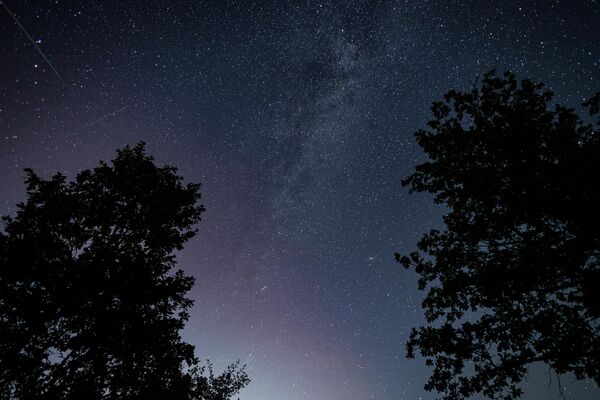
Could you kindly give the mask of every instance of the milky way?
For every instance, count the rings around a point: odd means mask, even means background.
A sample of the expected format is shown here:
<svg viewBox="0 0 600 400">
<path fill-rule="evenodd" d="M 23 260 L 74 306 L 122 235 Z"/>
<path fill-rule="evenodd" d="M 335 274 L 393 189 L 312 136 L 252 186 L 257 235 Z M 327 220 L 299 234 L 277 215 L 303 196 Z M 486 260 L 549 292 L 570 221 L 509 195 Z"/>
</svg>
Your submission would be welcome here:
<svg viewBox="0 0 600 400">
<path fill-rule="evenodd" d="M 176 165 L 187 180 L 202 182 L 203 200 L 207 210 L 196 237 L 179 256 L 180 266 L 198 279 L 191 294 L 196 303 L 184 334 L 203 358 L 211 358 L 219 367 L 241 358 L 254 382 L 242 393 L 241 400 L 294 400 L 433 399 L 422 387 L 428 373 L 421 360 L 405 360 L 404 344 L 411 327 L 422 322 L 415 274 L 394 263 L 393 253 L 411 250 L 422 233 L 441 224 L 442 211 L 425 195 L 409 195 L 399 182 L 425 157 L 414 142 L 414 132 L 428 121 L 430 104 L 449 89 L 467 89 L 479 75 L 494 67 L 545 82 L 564 104 L 575 107 L 600 89 L 600 4 L 596 1 L 365 1 L 315 2 L 85 1 L 34 1 L 4 1 L 16 19 L 0 7 L 0 212 L 12 215 L 16 202 L 24 198 L 23 167 L 32 167 L 44 176 L 60 170 L 69 176 L 112 157 L 116 148 L 143 140 L 159 162 Z M 545 366 L 531 368 L 525 399 L 558 398 L 556 377 L 550 383 Z M 570 376 L 562 377 L 567 399 L 598 399 L 599 389 L 590 382 L 573 383 Z"/>
</svg>

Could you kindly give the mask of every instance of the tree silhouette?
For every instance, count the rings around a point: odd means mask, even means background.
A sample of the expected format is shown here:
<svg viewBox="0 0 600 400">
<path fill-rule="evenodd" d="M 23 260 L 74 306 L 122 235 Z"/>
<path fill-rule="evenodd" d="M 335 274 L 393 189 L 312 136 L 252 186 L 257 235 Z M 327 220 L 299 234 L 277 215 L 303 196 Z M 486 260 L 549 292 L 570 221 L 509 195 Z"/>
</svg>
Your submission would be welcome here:
<svg viewBox="0 0 600 400">
<path fill-rule="evenodd" d="M 450 92 L 432 106 L 434 119 L 428 123 L 429 129 L 417 131 L 416 138 L 431 160 L 418 166 L 413 174 L 403 181 L 412 191 L 433 193 L 435 202 L 445 205 L 448 211 L 444 217 L 445 229 L 429 231 L 418 243 L 418 250 L 406 256 L 396 255 L 397 260 L 407 268 L 413 267 L 420 276 L 418 285 L 426 294 L 423 304 L 427 325 L 412 330 L 407 346 L 407 357 L 412 358 L 417 350 L 433 369 L 425 389 L 439 391 L 444 399 L 463 399 L 479 392 L 492 399 L 514 399 L 523 394 L 518 384 L 524 379 L 529 363 L 542 361 L 557 373 L 573 373 L 577 379 L 593 378 L 600 385 L 600 230 L 600 136 L 596 127 L 583 122 L 573 109 L 549 105 L 554 95 L 539 84 L 526 80 L 519 82 L 509 72 L 500 77 L 492 70 L 469 92 Z M 592 117 L 599 112 L 599 93 L 586 103 Z"/>
<path fill-rule="evenodd" d="M 5 229 L 0 238 L 0 398 L 24 399 L 192 399 L 225 400 L 236 394 L 248 381 L 247 374 L 234 363 L 220 376 L 206 375 L 194 353 L 194 347 L 183 341 L 179 333 L 187 319 L 192 302 L 186 295 L 195 280 L 175 268 L 174 252 L 196 234 L 194 226 L 204 209 L 199 203 L 199 184 L 184 184 L 172 166 L 157 167 L 141 144 L 119 150 L 111 165 L 101 162 L 98 167 L 79 173 L 74 181 L 69 182 L 59 173 L 46 181 L 27 169 L 27 200 L 19 205 L 15 218 L 4 217 Z"/>
</svg>

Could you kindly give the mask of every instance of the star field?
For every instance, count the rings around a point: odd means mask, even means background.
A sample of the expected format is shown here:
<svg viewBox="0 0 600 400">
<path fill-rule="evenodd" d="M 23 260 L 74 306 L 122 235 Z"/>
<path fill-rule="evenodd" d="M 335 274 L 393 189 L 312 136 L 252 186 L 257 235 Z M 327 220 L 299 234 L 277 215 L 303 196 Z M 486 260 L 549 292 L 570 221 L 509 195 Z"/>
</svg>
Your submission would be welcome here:
<svg viewBox="0 0 600 400">
<path fill-rule="evenodd" d="M 116 148 L 143 140 L 159 162 L 176 165 L 187 180 L 201 182 L 206 211 L 197 236 L 179 256 L 180 267 L 198 279 L 191 295 L 196 302 L 184 334 L 202 358 L 211 358 L 218 368 L 237 359 L 247 364 L 252 383 L 241 393 L 241 400 L 363 400 L 434 399 L 421 388 L 429 373 L 420 360 L 405 360 L 404 344 L 411 327 L 422 322 L 417 277 L 394 262 L 393 253 L 410 251 L 424 231 L 440 226 L 442 211 L 426 195 L 409 194 L 399 184 L 424 157 L 412 134 L 429 120 L 429 105 L 451 89 L 467 89 L 477 77 L 492 68 L 545 82 L 562 102 L 574 108 L 600 89 L 600 2 L 593 0 L 470 1 L 440 0 L 306 2 L 186 1 L 8 1 L 3 2 L 23 27 L 2 7 L 0 14 L 0 213 L 9 215 L 25 194 L 22 168 L 31 167 L 45 176 L 60 170 L 69 176 L 112 157 Z M 545 399 L 559 396 L 555 376 L 550 383 L 544 366 L 533 366 L 524 399 Z M 572 377 L 562 377 L 566 399 L 598 399 L 599 390 L 592 382 L 572 382 Z"/>
</svg>

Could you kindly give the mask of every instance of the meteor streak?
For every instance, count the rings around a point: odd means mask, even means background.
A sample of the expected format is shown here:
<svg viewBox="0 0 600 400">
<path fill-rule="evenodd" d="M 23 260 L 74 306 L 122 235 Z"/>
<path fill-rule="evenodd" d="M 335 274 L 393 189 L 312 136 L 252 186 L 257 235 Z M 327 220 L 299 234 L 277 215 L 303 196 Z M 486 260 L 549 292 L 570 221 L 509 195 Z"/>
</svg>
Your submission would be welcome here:
<svg viewBox="0 0 600 400">
<path fill-rule="evenodd" d="M 49 66 L 56 76 L 64 86 L 67 86 L 66 83 L 58 72 L 36 43 L 31 36 L 17 18 L 10 10 L 2 0 L 0 3 L 8 13 L 13 19 L 36 49 Z"/>
<path fill-rule="evenodd" d="M 86 124 L 72 132 L 66 135 L 67 137 L 73 135 L 102 121 L 111 116 L 114 116 L 119 113 L 123 111 L 128 107 L 126 106 L 123 107 L 110 113 L 106 114 L 95 120 Z"/>
</svg>

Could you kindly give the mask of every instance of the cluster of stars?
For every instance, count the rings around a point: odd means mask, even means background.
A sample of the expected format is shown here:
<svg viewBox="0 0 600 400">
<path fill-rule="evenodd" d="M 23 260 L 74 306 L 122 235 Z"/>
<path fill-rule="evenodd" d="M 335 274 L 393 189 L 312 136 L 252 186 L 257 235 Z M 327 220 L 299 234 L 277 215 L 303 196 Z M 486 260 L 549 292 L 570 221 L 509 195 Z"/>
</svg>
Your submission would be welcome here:
<svg viewBox="0 0 600 400">
<path fill-rule="evenodd" d="M 305 2 L 199 2 L 191 0 L 146 4 L 89 2 L 69 6 L 58 1 L 4 1 L 0 10 L 0 156 L 2 213 L 11 213 L 24 195 L 22 167 L 32 167 L 46 176 L 58 170 L 72 177 L 77 171 L 111 159 L 116 148 L 143 140 L 159 162 L 175 165 L 187 180 L 203 182 L 203 201 L 207 208 L 197 236 L 178 257 L 181 268 L 198 278 L 191 295 L 197 302 L 184 336 L 197 347 L 199 357 L 213 359 L 218 367 L 241 357 L 253 381 L 241 396 L 242 400 L 361 400 L 434 399 L 435 395 L 421 390 L 429 371 L 419 361 L 404 359 L 404 344 L 411 327 L 423 322 L 415 275 L 394 263 L 394 252 L 410 252 L 423 232 L 440 226 L 443 211 L 426 196 L 408 194 L 399 184 L 424 157 L 412 135 L 430 119 L 429 106 L 449 89 L 467 89 L 476 77 L 495 67 L 546 82 L 568 106 L 577 107 L 583 99 L 599 90 L 600 68 L 600 8 L 595 1 L 391 1 Z M 570 384 L 566 396 L 585 400 L 597 397 L 597 387 L 586 383 Z M 554 393 L 543 378 L 530 382 L 527 392 L 532 400 Z"/>
</svg>

